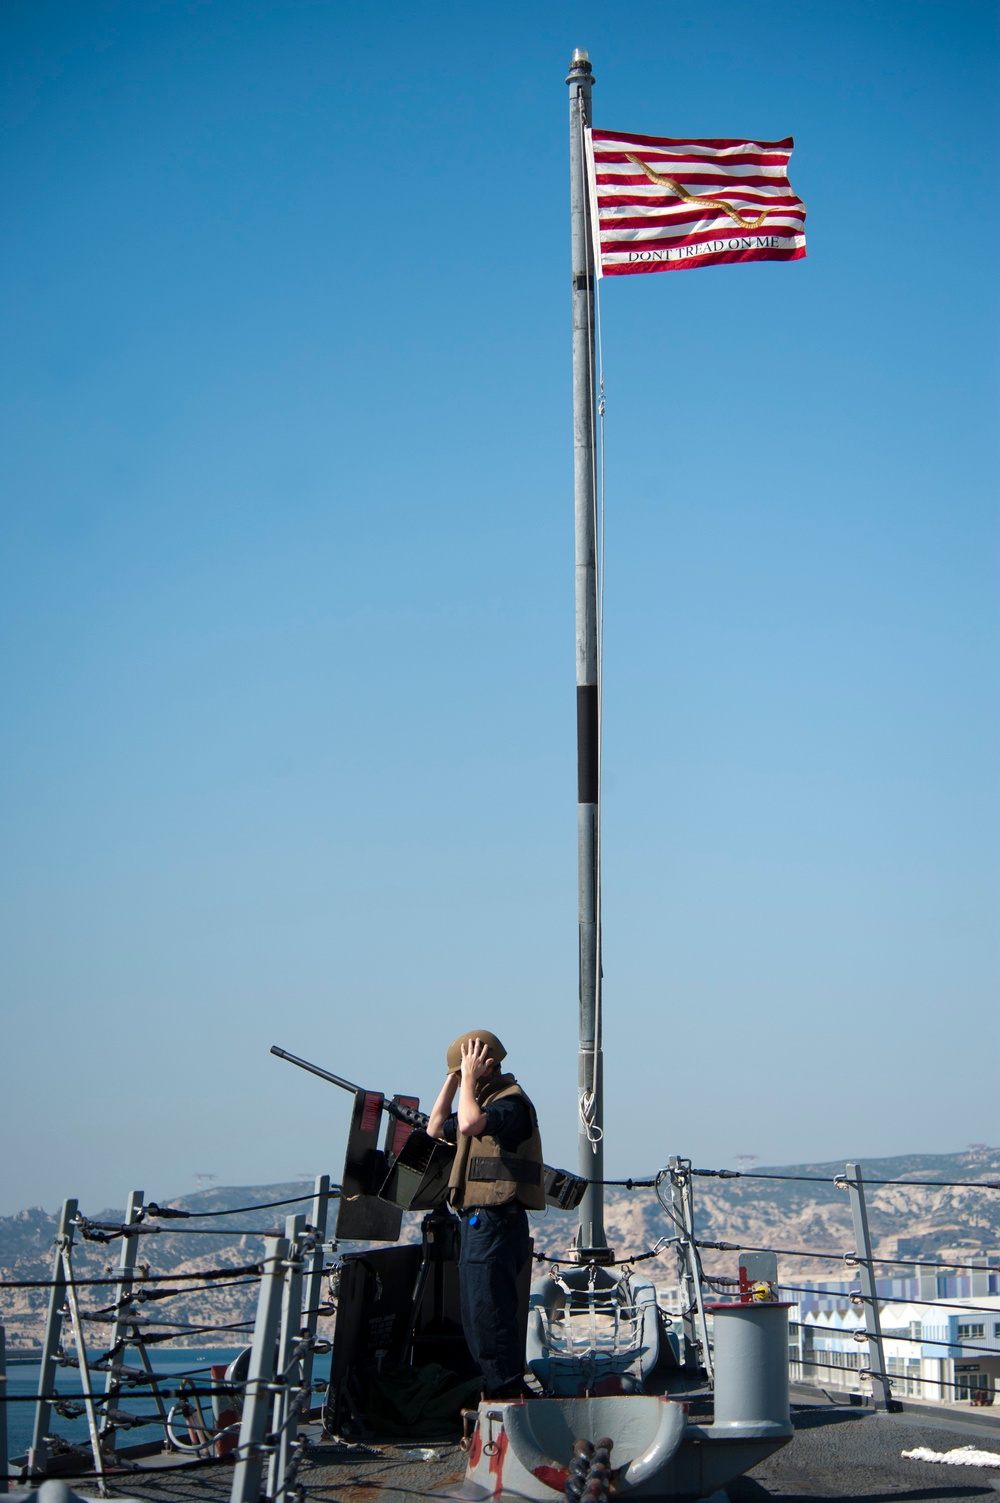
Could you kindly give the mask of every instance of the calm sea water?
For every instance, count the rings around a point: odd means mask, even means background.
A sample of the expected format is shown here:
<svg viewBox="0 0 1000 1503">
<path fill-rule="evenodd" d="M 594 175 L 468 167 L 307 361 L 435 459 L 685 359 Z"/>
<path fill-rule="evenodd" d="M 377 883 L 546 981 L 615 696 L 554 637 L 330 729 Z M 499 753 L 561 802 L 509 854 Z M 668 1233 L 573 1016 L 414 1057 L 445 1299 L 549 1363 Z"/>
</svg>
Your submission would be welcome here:
<svg viewBox="0 0 1000 1503">
<path fill-rule="evenodd" d="M 150 1354 L 155 1373 L 164 1375 L 171 1388 L 182 1374 L 191 1375 L 200 1386 L 209 1382 L 211 1366 L 231 1362 L 242 1347 L 179 1349 L 169 1353 L 161 1349 Z M 34 1421 L 35 1405 L 16 1401 L 0 1406 L 7 1411 L 8 1453 L 12 1458 L 23 1455 L 30 1443 Z M 7 1389 L 10 1396 L 35 1395 L 39 1392 L 40 1368 L 38 1364 L 16 1364 L 8 1369 Z M 65 1419 L 52 1411 L 49 1431 L 77 1444 L 89 1442 L 86 1415 L 74 1419 Z M 122 1393 L 118 1407 L 130 1414 L 156 1416 L 155 1403 L 140 1387 Z M 69 1368 L 59 1368 L 55 1387 L 61 1395 L 78 1396 L 82 1391 L 79 1371 Z M 119 1434 L 119 1444 L 125 1446 L 155 1439 L 163 1433 L 156 1427 L 141 1426 Z M 324 1353 L 314 1358 L 314 1380 L 326 1379 L 329 1375 L 330 1353 Z M 96 1392 L 103 1392 L 106 1374 L 94 1373 L 91 1381 Z M 128 1366 L 140 1366 L 136 1354 L 131 1351 L 125 1359 Z M 201 1402 L 207 1418 L 211 1408 L 211 1398 Z M 182 1420 L 177 1432 L 184 1437 L 186 1433 Z"/>
</svg>

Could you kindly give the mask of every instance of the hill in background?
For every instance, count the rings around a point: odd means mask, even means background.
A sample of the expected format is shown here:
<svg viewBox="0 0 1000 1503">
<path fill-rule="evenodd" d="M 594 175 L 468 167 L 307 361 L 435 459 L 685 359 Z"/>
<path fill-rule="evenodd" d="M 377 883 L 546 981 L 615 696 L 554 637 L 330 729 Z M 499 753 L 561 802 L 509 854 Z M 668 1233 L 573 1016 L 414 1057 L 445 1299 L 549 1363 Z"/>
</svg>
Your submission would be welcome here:
<svg viewBox="0 0 1000 1503">
<path fill-rule="evenodd" d="M 900 1156 L 864 1162 L 865 1180 L 928 1180 L 932 1185 L 870 1185 L 867 1200 L 875 1253 L 886 1258 L 965 1258 L 1000 1250 L 1000 1149 L 974 1153 Z M 815 1250 L 815 1258 L 779 1261 L 782 1277 L 837 1277 L 844 1266 L 821 1254 L 855 1251 L 847 1193 L 832 1182 L 846 1167 L 841 1162 L 762 1168 L 735 1179 L 694 1178 L 695 1225 L 699 1238 L 750 1245 Z M 153 1222 L 140 1241 L 139 1262 L 153 1273 L 183 1273 L 218 1267 L 236 1268 L 255 1262 L 262 1250 L 262 1234 L 279 1230 L 288 1211 L 308 1210 L 307 1199 L 299 1206 L 221 1215 L 205 1223 Z M 214 1328 L 187 1338 L 188 1344 L 242 1345 L 250 1336 L 238 1327 L 253 1319 L 257 1291 L 252 1283 L 224 1289 L 201 1289 L 146 1308 L 152 1319 Z M 0 1219 L 0 1279 L 48 1278 L 57 1216 L 35 1207 Z M 652 1189 L 607 1189 L 607 1238 L 620 1256 L 645 1252 L 672 1228 Z M 311 1195 L 311 1181 L 214 1188 L 174 1199 L 172 1206 L 197 1214 Z M 0 1290 L 0 1313 L 14 1346 L 42 1337 L 47 1290 Z M 550 1211 L 531 1219 L 536 1250 L 553 1257 L 567 1252 L 574 1232 L 573 1214 Z M 119 1244 L 81 1241 L 74 1250 L 74 1266 L 81 1276 L 93 1277 L 117 1265 Z M 658 1284 L 675 1282 L 675 1260 L 670 1251 L 643 1265 Z M 733 1274 L 736 1258 L 734 1253 L 708 1253 L 704 1258 L 707 1271 Z M 83 1210 L 93 1221 L 117 1223 L 125 1216 L 122 1209 Z M 420 1216 L 406 1215 L 401 1240 L 414 1241 L 420 1236 Z M 96 1289 L 84 1307 L 94 1312 L 109 1292 Z M 100 1341 L 100 1321 L 93 1324 L 95 1350 Z M 803 1178 L 768 1179 L 768 1174 Z M 360 1245 L 344 1243 L 343 1252 Z"/>
</svg>

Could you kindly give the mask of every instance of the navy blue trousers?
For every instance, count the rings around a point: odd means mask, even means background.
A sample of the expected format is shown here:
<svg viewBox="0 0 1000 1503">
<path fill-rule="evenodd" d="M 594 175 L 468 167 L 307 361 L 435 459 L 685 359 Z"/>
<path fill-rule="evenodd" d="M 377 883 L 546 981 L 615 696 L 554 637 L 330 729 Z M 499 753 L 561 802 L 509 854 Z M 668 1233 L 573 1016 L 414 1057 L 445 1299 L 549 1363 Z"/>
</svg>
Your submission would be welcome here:
<svg viewBox="0 0 1000 1503">
<path fill-rule="evenodd" d="M 462 1212 L 459 1275 L 463 1330 L 472 1355 L 484 1376 L 489 1397 L 505 1386 L 524 1381 L 524 1351 L 518 1311 L 517 1278 L 530 1254 L 530 1235 L 526 1210 L 515 1201 L 504 1206 Z"/>
</svg>

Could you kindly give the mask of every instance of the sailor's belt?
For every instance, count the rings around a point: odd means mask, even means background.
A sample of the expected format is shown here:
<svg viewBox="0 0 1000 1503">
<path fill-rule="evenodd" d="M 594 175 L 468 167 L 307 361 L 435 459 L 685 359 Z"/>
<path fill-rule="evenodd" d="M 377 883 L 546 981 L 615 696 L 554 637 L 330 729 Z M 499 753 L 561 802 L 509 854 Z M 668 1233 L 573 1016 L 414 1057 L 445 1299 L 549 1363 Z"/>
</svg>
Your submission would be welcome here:
<svg viewBox="0 0 1000 1503">
<path fill-rule="evenodd" d="M 477 1156 L 470 1159 L 467 1171 L 467 1180 L 472 1181 L 506 1181 L 522 1184 L 540 1185 L 542 1181 L 542 1166 L 534 1161 L 510 1155 L 501 1155 L 497 1157 Z"/>
</svg>

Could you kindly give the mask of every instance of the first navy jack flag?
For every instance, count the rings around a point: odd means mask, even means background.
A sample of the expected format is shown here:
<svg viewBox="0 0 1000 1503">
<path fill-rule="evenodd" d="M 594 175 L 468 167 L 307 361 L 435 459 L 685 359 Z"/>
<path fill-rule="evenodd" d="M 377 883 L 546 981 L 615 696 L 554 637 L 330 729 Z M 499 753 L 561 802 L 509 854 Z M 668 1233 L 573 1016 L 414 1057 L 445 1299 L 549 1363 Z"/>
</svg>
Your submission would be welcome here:
<svg viewBox="0 0 1000 1503">
<path fill-rule="evenodd" d="M 805 256 L 805 205 L 792 192 L 787 173 L 794 140 L 767 142 L 727 139 L 683 140 L 593 130 L 587 131 L 587 153 L 597 276 L 637 274 L 754 260 L 794 260 Z"/>
</svg>

